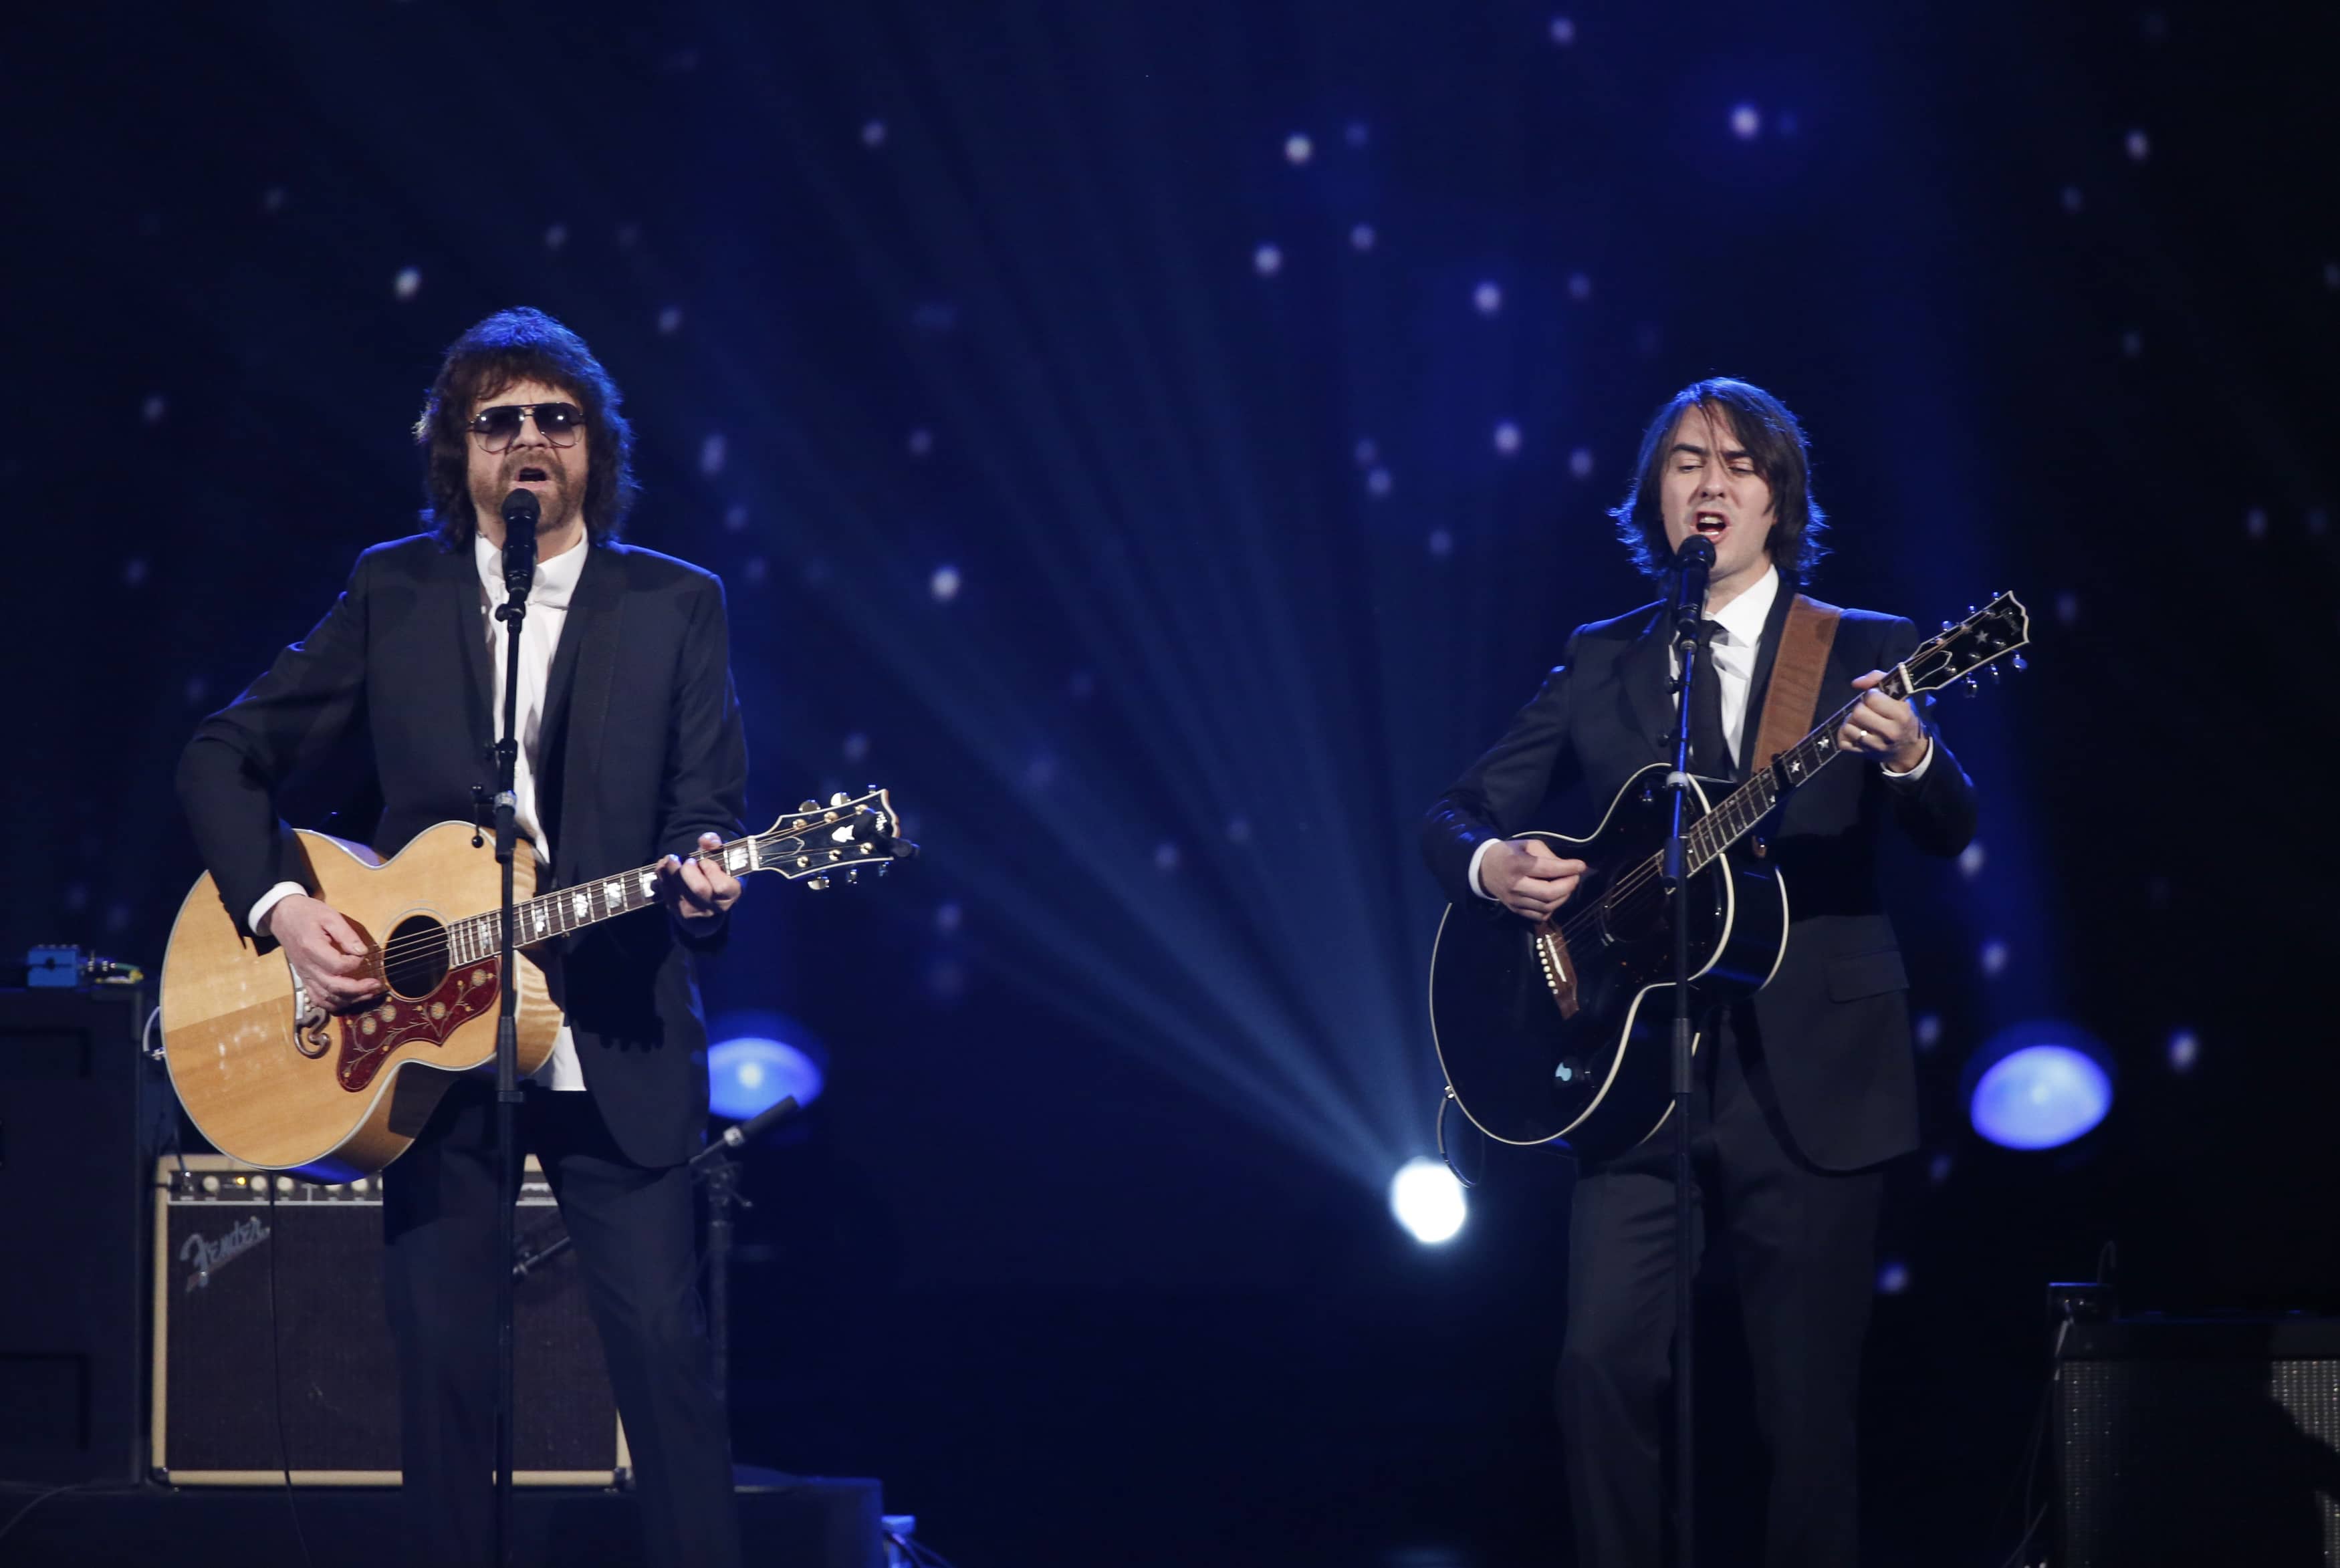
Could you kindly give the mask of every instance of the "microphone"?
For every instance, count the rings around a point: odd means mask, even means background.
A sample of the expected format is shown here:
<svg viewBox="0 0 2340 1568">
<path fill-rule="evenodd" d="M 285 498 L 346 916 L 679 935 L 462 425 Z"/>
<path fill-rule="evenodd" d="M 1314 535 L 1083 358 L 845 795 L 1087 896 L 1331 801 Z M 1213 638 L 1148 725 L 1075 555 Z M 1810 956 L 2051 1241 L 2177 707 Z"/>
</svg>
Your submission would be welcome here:
<svg viewBox="0 0 2340 1568">
<path fill-rule="evenodd" d="M 1678 636 L 1696 637 L 1707 593 L 1709 576 L 1717 556 L 1712 542 L 1702 536 L 1693 536 L 1684 540 L 1675 554 L 1673 565 L 1676 580 L 1672 611 Z"/>
<path fill-rule="evenodd" d="M 502 502 L 500 514 L 506 532 L 501 561 L 508 597 L 524 603 L 530 589 L 537 559 L 537 531 L 540 507 L 535 493 L 524 488 L 512 490 Z"/>
</svg>

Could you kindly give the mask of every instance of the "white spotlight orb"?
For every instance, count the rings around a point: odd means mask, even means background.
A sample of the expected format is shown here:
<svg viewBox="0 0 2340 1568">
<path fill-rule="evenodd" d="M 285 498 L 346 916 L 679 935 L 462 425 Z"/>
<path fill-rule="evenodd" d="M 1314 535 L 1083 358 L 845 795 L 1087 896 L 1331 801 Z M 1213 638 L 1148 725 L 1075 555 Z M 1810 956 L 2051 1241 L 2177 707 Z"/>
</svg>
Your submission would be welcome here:
<svg viewBox="0 0 2340 1568">
<path fill-rule="evenodd" d="M 1376 467 L 1367 474 L 1366 482 L 1369 494 L 1375 498 L 1385 498 L 1391 492 L 1393 483 L 1392 476 L 1387 469 Z"/>
<path fill-rule="evenodd" d="M 1499 285 L 1491 281 L 1479 283 L 1473 292 L 1473 305 L 1481 315 L 1492 317 L 1501 311 L 1502 301 L 1502 290 Z"/>
<path fill-rule="evenodd" d="M 1515 422 L 1506 420 L 1498 424 L 1493 433 L 1493 444 L 1498 453 L 1504 456 L 1516 455 L 1521 444 L 1521 432 Z"/>
<path fill-rule="evenodd" d="M 1350 234 L 1350 242 L 1353 249 L 1361 253 L 1373 250 L 1377 238 L 1375 229 L 1370 224 L 1362 222 L 1353 226 Z"/>
<path fill-rule="evenodd" d="M 393 286 L 395 297 L 401 301 L 411 300 L 417 294 L 421 283 L 421 275 L 417 268 L 409 267 L 401 271 L 395 277 Z"/>
<path fill-rule="evenodd" d="M 1980 967 L 1986 976 L 1995 978 L 2005 971 L 2011 957 L 2008 944 L 1995 940 L 1985 943 L 1980 952 Z"/>
<path fill-rule="evenodd" d="M 1435 559 L 1444 559 L 1451 556 L 1453 547 L 1453 536 L 1449 530 L 1442 528 L 1433 530 L 1428 537 L 1427 545 L 1430 555 Z"/>
<path fill-rule="evenodd" d="M 1572 476 L 1580 480 L 1589 478 L 1592 472 L 1594 460 L 1592 452 L 1588 449 L 1579 448 L 1572 451 L 1570 458 L 1570 468 Z"/>
<path fill-rule="evenodd" d="M 2182 1074 L 2190 1072 L 2199 1060 L 2199 1043 L 2197 1036 L 2191 1030 L 2181 1030 L 2173 1033 L 2168 1042 L 2167 1055 L 2168 1063 L 2173 1071 Z"/>
<path fill-rule="evenodd" d="M 1393 1177 L 1388 1191 L 1392 1215 L 1418 1241 L 1429 1246 L 1445 1243 L 1461 1231 L 1467 1217 L 1467 1200 L 1462 1185 L 1440 1159 L 1429 1157 L 1417 1157 L 1407 1161 Z"/>
<path fill-rule="evenodd" d="M 1313 156 L 1313 143 L 1307 135 L 1301 133 L 1294 133 L 1288 137 L 1284 146 L 1284 154 L 1288 162 L 1296 166 L 1307 164 Z"/>
<path fill-rule="evenodd" d="M 1253 261 L 1255 271 L 1263 277 L 1272 277 L 1280 271 L 1284 258 L 1280 248 L 1273 244 L 1262 244 L 1255 250 Z"/>
<path fill-rule="evenodd" d="M 1572 19 L 1563 15 L 1552 17 L 1549 30 L 1551 40 L 1557 45 L 1564 47 L 1572 45 L 1576 40 L 1576 29 Z"/>
<path fill-rule="evenodd" d="M 937 567 L 931 575 L 929 585 L 931 597 L 938 603 L 948 603 L 957 597 L 962 585 L 960 573 L 955 566 L 946 564 Z"/>
<path fill-rule="evenodd" d="M 860 139 L 865 146 L 873 149 L 883 146 L 887 137 L 887 128 L 882 120 L 873 119 L 865 123 L 860 133 Z"/>
<path fill-rule="evenodd" d="M 1741 140 L 1753 140 L 1759 135 L 1761 128 L 1760 111 L 1752 104 L 1741 104 L 1733 108 L 1730 117 L 1730 123 L 1732 133 Z"/>
<path fill-rule="evenodd" d="M 721 474 L 728 458 L 728 443 L 725 436 L 718 431 L 704 436 L 699 455 L 699 468 L 703 477 L 712 478 Z"/>
<path fill-rule="evenodd" d="M 2129 131 L 2125 139 L 2125 148 L 2131 160 L 2140 163 L 2147 161 L 2150 153 L 2150 143 L 2147 133 L 2140 129 Z"/>
<path fill-rule="evenodd" d="M 1957 863 L 1961 873 L 1969 881 L 1980 875 L 1987 863 L 1987 854 L 1982 841 L 1976 840 L 1969 843 L 1959 855 Z"/>
<path fill-rule="evenodd" d="M 1591 280 L 1585 273 L 1578 272 L 1571 275 L 1566 285 L 1572 300 L 1581 302 L 1589 299 L 1592 289 Z"/>
</svg>

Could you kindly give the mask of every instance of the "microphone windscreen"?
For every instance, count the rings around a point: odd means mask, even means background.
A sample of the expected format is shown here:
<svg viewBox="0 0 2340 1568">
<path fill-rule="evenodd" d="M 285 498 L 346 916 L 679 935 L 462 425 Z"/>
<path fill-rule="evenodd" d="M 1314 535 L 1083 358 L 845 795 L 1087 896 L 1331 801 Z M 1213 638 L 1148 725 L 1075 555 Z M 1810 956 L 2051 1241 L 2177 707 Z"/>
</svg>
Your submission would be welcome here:
<svg viewBox="0 0 2340 1568">
<path fill-rule="evenodd" d="M 1678 567 L 1699 566 L 1711 568 L 1717 557 L 1712 541 L 1701 536 L 1692 536 L 1683 541 L 1677 552 L 1675 563 Z"/>
<path fill-rule="evenodd" d="M 522 487 L 511 492 L 501 505 L 501 515 L 508 533 L 523 532 L 532 535 L 538 525 L 540 515 L 540 505 L 536 493 Z"/>
</svg>

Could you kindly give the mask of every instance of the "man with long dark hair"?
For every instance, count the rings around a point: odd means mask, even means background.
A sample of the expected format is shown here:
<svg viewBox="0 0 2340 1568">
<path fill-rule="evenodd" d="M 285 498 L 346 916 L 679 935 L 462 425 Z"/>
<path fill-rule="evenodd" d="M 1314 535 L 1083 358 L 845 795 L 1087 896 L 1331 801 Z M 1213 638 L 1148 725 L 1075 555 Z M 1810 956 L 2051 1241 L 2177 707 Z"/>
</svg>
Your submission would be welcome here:
<svg viewBox="0 0 2340 1568">
<path fill-rule="evenodd" d="M 1849 1568 L 1857 1560 L 1856 1414 L 1859 1355 L 1869 1315 L 1883 1163 L 1916 1147 L 1916 1110 L 1904 970 L 1874 873 L 1877 833 L 1889 817 L 1927 853 L 1956 855 L 1973 833 L 1972 784 L 1913 707 L 1872 689 L 1919 641 L 1908 620 L 1845 609 L 1824 668 L 1819 712 L 1861 698 L 1835 740 L 1864 765 L 1827 770 L 1790 796 L 1765 846 L 1794 904 L 1786 953 L 1769 987 L 1703 1023 L 1691 1139 L 1704 1228 L 1728 1237 L 1747 1327 L 1757 1409 L 1771 1458 L 1765 1560 L 1775 1568 Z M 1801 428 L 1776 398 L 1743 381 L 1716 378 L 1690 386 L 1662 407 L 1644 436 L 1632 489 L 1613 515 L 1637 565 L 1660 577 L 1687 538 L 1704 537 L 1716 551 L 1706 606 L 1712 653 L 1691 704 L 1694 773 L 1745 777 L 1783 627 L 1822 547 Z M 1670 1133 L 1579 1174 L 1572 1202 L 1566 1332 L 1557 1383 L 1569 1490 L 1583 1568 L 1654 1568 L 1662 1559 L 1661 1429 L 1673 1330 L 1673 1178 Z M 1523 920 L 1542 920 L 1567 902 L 1587 868 L 1536 839 L 1507 837 L 1542 821 L 1548 798 L 1581 789 L 1594 820 L 1634 771 L 1673 755 L 1664 744 L 1675 715 L 1671 623 L 1661 602 L 1576 629 L 1558 666 L 1504 735 L 1434 805 L 1423 826 L 1424 857 L 1453 901 L 1494 900 Z"/>
<path fill-rule="evenodd" d="M 740 883 L 713 864 L 681 857 L 742 835 L 746 764 L 720 583 L 697 567 L 616 540 L 633 498 L 630 433 L 616 386 L 578 336 L 540 311 L 501 311 L 465 332 L 449 350 L 414 431 L 424 459 L 427 532 L 367 548 L 328 615 L 233 703 L 203 722 L 182 761 L 179 793 L 230 912 L 249 934 L 279 943 L 312 999 L 338 1010 L 378 997 L 384 979 L 352 924 L 315 896 L 275 807 L 278 787 L 353 736 L 367 740 L 381 819 L 370 843 L 387 856 L 434 823 L 472 819 L 509 679 L 518 685 L 517 815 L 555 887 L 578 885 L 656 861 L 663 906 L 596 924 L 564 941 L 562 1022 L 550 1061 L 528 1088 L 521 1120 L 573 1238 L 630 1447 L 653 1563 L 719 1566 L 739 1561 L 728 1435 L 702 1323 L 689 1159 L 703 1140 L 709 1087 L 692 955 L 719 946 Z M 490 1557 L 497 1275 L 512 1261 L 499 1255 L 492 1083 L 465 1077 L 444 1095 L 411 1149 L 383 1172 L 389 1316 L 401 1373 L 403 1470 L 421 1563 L 484 1565 Z M 501 503 L 515 488 L 539 498 L 539 557 L 516 671 L 505 668 Z"/>
</svg>

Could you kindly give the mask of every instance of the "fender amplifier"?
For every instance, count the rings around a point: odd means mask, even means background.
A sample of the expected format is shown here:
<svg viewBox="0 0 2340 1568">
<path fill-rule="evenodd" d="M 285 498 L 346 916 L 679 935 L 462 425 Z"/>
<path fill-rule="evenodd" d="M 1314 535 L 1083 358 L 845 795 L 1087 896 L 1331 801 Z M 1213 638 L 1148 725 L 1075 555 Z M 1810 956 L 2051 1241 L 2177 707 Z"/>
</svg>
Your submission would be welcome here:
<svg viewBox="0 0 2340 1568">
<path fill-rule="evenodd" d="M 157 1478 L 179 1484 L 280 1484 L 287 1468 L 294 1484 L 331 1485 L 398 1484 L 400 1422 L 394 1354 L 386 1320 L 380 1179 L 323 1187 L 245 1168 L 218 1155 L 158 1162 L 154 1246 L 152 1462 Z M 533 1267 L 515 1293 L 515 1484 L 610 1486 L 625 1479 L 630 1462 L 574 1250 L 565 1249 Z M 561 1231 L 550 1188 L 531 1158 L 524 1174 L 517 1228 L 524 1254 L 540 1254 Z"/>
<path fill-rule="evenodd" d="M 2340 1564 L 2340 1319 L 2290 1317 L 2196 1320 L 2138 1318 L 2071 1325 L 2058 1360 L 2055 1409 L 2063 1564 L 2077 1568 L 2137 1568 L 2216 1563 Z"/>
</svg>

